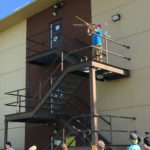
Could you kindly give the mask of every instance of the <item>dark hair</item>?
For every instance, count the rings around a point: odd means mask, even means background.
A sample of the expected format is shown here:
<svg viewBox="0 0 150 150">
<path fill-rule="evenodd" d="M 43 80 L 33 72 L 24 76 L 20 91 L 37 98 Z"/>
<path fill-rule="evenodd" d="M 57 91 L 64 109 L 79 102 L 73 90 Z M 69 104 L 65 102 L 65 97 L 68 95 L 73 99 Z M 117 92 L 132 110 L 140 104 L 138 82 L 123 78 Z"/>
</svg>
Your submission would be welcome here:
<svg viewBox="0 0 150 150">
<path fill-rule="evenodd" d="M 97 25 L 96 28 L 98 27 L 101 28 L 101 25 Z"/>
<path fill-rule="evenodd" d="M 145 132 L 145 134 L 150 134 L 150 132 Z"/>
<path fill-rule="evenodd" d="M 11 145 L 12 147 L 11 142 L 7 142 L 6 145 L 9 145 L 11 148 Z"/>
</svg>

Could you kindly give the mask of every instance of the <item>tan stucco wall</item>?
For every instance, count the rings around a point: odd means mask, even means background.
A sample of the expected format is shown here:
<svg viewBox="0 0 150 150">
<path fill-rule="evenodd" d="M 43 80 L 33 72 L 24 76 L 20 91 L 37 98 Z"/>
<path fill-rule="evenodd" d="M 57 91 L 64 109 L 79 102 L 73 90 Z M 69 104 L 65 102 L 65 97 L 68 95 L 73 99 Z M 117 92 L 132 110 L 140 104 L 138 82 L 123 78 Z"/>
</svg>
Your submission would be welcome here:
<svg viewBox="0 0 150 150">
<path fill-rule="evenodd" d="M 23 88 L 25 87 L 26 67 L 26 21 L 23 21 L 2 32 L 0 32 L 0 109 L 0 138 L 1 136 L 0 144 L 0 148 L 4 147 L 3 146 L 4 140 L 4 115 L 14 113 L 16 112 L 16 108 L 5 106 L 3 105 L 9 102 L 12 102 L 16 100 L 16 97 L 8 96 L 4 94 L 6 92 L 18 89 Z M 11 141 L 16 150 L 24 150 L 24 146 L 25 132 L 24 124 L 10 123 L 9 122 L 8 139 L 10 141 Z"/>
<path fill-rule="evenodd" d="M 118 59 L 110 61 L 115 64 L 131 69 L 131 77 L 124 79 L 117 80 L 106 82 L 97 82 L 97 86 L 98 112 L 106 114 L 111 114 L 127 116 L 134 116 L 137 118 L 136 121 L 124 123 L 124 121 L 120 126 L 124 124 L 124 128 L 133 129 L 138 131 L 139 136 L 143 136 L 145 131 L 150 131 L 149 123 L 150 125 L 149 113 L 150 115 L 150 94 L 149 90 L 150 80 L 150 58 L 149 60 L 150 52 L 150 41 L 149 43 L 150 35 L 150 21 L 149 17 L 150 9 L 149 10 L 150 0 L 92 0 L 92 22 L 107 22 L 109 25 L 102 28 L 103 31 L 107 30 L 111 36 L 111 38 L 118 41 L 128 45 L 132 48 L 128 50 L 120 48 L 120 53 L 125 55 L 131 57 L 131 62 L 121 61 L 118 64 Z M 118 13 L 121 14 L 121 20 L 116 23 L 112 22 L 111 16 Z M 114 143 L 115 142 L 125 143 L 121 137 L 116 135 Z M 108 48 L 115 51 L 120 47 L 113 46 Z M 114 127 L 118 128 L 118 121 L 114 122 Z M 120 136 L 126 136 L 125 140 L 128 141 L 127 134 L 124 134 Z"/>
</svg>

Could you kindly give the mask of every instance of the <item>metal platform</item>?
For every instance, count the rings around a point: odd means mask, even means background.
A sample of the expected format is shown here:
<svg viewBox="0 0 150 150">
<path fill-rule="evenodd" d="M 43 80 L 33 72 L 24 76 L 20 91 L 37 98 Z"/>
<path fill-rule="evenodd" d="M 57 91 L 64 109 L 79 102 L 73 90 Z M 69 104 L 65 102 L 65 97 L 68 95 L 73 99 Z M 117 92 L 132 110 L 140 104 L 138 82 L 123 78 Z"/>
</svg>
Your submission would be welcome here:
<svg viewBox="0 0 150 150">
<path fill-rule="evenodd" d="M 46 51 L 30 56 L 27 57 L 27 63 L 34 64 L 34 65 L 47 66 L 54 62 L 55 60 L 55 63 L 59 63 L 61 60 L 61 52 L 59 50 L 55 49 Z M 66 57 L 68 53 L 64 51 L 63 52 L 63 53 L 65 61 L 70 63 L 71 64 L 77 64 L 75 63 L 79 62 L 79 59 L 78 58 L 73 56 L 73 54 L 66 58 Z"/>
<path fill-rule="evenodd" d="M 44 112 L 39 113 L 35 113 L 37 114 L 33 116 L 32 113 L 33 112 L 24 112 L 26 113 L 22 113 L 18 114 L 19 113 L 7 115 L 5 116 L 5 120 L 11 122 L 19 122 L 34 123 L 48 123 L 50 121 L 55 120 L 57 119 L 57 115 L 56 114 L 42 113 Z"/>
<path fill-rule="evenodd" d="M 54 50 L 50 50 L 39 53 L 38 54 L 27 57 L 27 63 L 29 63 L 42 66 L 47 66 L 53 62 L 54 61 L 54 57 L 55 59 L 58 55 L 56 54 L 59 53 L 55 48 Z M 59 62 L 60 62 L 60 58 L 56 61 Z"/>
<path fill-rule="evenodd" d="M 128 77 L 129 77 L 129 70 L 121 68 L 120 68 L 110 65 L 103 63 L 102 63 L 95 61 L 88 61 L 80 63 L 79 63 L 75 65 L 72 65 L 64 70 L 60 75 L 54 85 L 49 89 L 45 95 L 37 105 L 35 108 L 33 108 L 32 112 L 21 113 L 15 114 L 6 115 L 5 117 L 6 121 L 10 121 L 25 122 L 31 119 L 36 120 L 48 120 L 53 119 L 53 116 L 49 115 L 49 113 L 43 115 L 38 113 L 44 103 L 46 103 L 48 97 L 53 93 L 54 93 L 59 86 L 62 86 L 63 83 L 66 82 L 66 76 L 71 73 L 71 74 L 75 74 L 79 79 L 83 77 L 88 77 L 90 68 L 95 68 L 96 74 L 96 79 L 102 81 L 108 80 L 107 81 L 123 78 Z M 71 95 L 64 97 L 66 98 L 71 97 Z M 65 94 L 63 93 L 62 93 L 63 95 Z M 73 82 L 72 84 L 74 84 Z M 73 91 L 72 93 L 74 93 Z"/>
</svg>

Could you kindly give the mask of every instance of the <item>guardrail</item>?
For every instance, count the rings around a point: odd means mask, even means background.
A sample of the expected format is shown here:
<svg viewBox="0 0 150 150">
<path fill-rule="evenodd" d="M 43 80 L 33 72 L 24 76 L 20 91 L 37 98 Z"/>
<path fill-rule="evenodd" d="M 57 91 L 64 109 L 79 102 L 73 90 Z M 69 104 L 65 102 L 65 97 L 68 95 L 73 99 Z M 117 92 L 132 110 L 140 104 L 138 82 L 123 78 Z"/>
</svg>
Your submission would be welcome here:
<svg viewBox="0 0 150 150">
<path fill-rule="evenodd" d="M 16 102 L 12 102 L 5 105 L 10 106 L 18 107 L 17 108 L 17 113 L 22 113 L 21 108 L 25 108 L 25 111 L 29 111 L 33 109 L 32 108 L 29 103 L 33 101 L 34 101 L 36 105 L 42 98 L 46 92 L 47 88 L 46 87 L 50 88 L 51 87 L 49 83 L 51 77 L 52 78 L 54 76 L 59 76 L 64 69 L 70 65 L 66 64 L 68 65 L 65 65 L 66 60 L 71 57 L 78 58 L 78 61 L 75 63 L 81 63 L 85 61 L 89 61 L 94 60 L 97 55 L 91 56 L 92 48 L 100 49 L 99 48 L 99 47 L 93 45 L 89 45 L 75 49 L 70 50 L 72 51 L 67 52 L 63 49 L 59 49 L 60 53 L 59 54 L 53 61 L 48 68 L 43 74 L 36 84 L 32 86 L 26 88 L 13 91 L 11 91 L 4 94 L 6 94 L 14 96 L 18 97 L 17 98 Z M 116 44 L 123 47 L 127 49 L 131 48 L 130 47 L 113 40 L 106 38 L 108 37 L 101 36 L 101 38 L 105 40 L 104 45 L 102 49 L 103 54 L 106 59 L 106 62 L 103 63 L 109 64 L 109 55 L 114 55 L 117 57 L 123 58 L 124 59 L 128 61 L 130 61 L 130 58 L 126 56 L 124 56 L 118 53 L 110 51 L 108 48 L 108 42 L 110 42 L 114 44 Z M 66 46 L 68 46 L 71 42 L 83 40 L 86 35 L 87 38 L 87 34 L 83 34 L 75 38 L 69 39 L 65 45 Z M 30 95 L 26 95 L 27 91 L 30 91 L 33 90 L 35 91 L 34 94 Z M 39 41 L 36 41 L 36 45 L 40 44 L 43 42 Z M 61 60 L 56 66 L 56 63 L 60 57 L 61 59 Z M 43 33 L 41 33 L 34 36 L 34 37 L 38 35 L 38 36 Z M 33 40 L 30 40 L 30 42 L 33 42 Z M 86 56 L 87 59 L 83 58 Z M 51 71 L 52 67 L 54 69 Z M 94 33 L 92 34 L 96 34 L 96 35 L 98 34 Z M 46 32 L 45 30 L 44 34 Z M 56 49 L 52 50 L 55 51 L 55 50 Z"/>
</svg>

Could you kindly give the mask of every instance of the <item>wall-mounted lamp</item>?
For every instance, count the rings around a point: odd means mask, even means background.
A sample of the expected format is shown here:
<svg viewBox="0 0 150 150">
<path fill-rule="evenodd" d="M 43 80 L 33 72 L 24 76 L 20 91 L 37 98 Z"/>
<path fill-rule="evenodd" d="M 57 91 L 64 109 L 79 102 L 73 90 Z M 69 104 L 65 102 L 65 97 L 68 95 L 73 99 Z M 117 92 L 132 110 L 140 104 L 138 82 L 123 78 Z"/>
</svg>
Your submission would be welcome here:
<svg viewBox="0 0 150 150">
<path fill-rule="evenodd" d="M 52 15 L 54 16 L 58 15 L 57 14 L 58 9 L 64 6 L 63 0 L 62 2 L 52 5 L 54 6 L 51 7 L 55 9 L 52 11 Z"/>
<path fill-rule="evenodd" d="M 54 8 L 53 12 L 52 13 L 53 16 L 56 16 L 57 14 L 57 10 L 62 7 L 63 7 L 64 4 L 63 1 L 59 3 L 53 5 L 52 8 Z"/>
<path fill-rule="evenodd" d="M 114 22 L 116 22 L 120 20 L 121 18 L 120 14 L 116 14 L 112 16 L 113 23 Z"/>
<path fill-rule="evenodd" d="M 53 6 L 54 9 L 57 9 L 63 6 L 65 4 L 62 2 L 55 4 Z"/>
<path fill-rule="evenodd" d="M 52 10 L 52 15 L 55 16 L 57 15 L 57 11 L 55 9 L 53 12 Z"/>
</svg>

